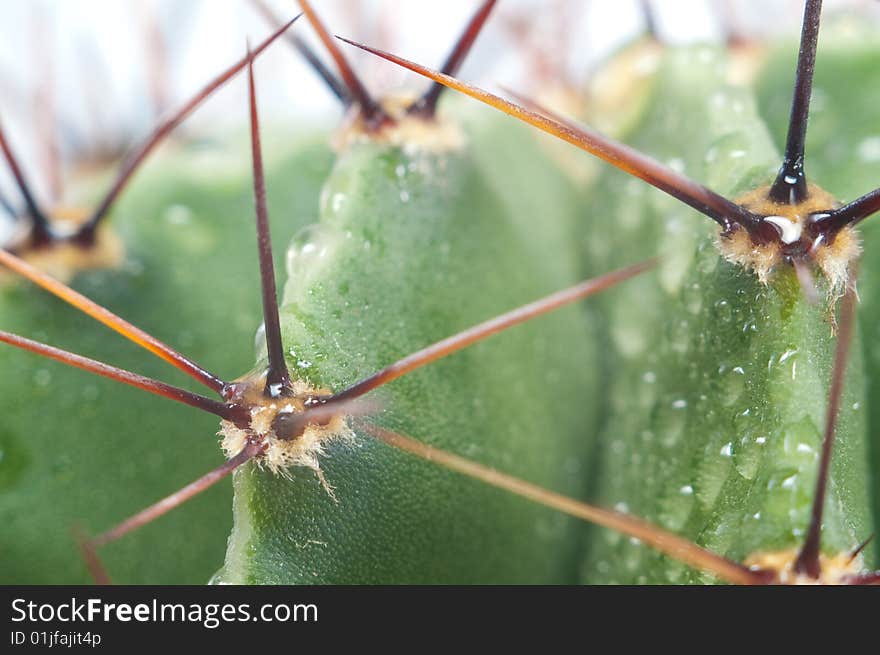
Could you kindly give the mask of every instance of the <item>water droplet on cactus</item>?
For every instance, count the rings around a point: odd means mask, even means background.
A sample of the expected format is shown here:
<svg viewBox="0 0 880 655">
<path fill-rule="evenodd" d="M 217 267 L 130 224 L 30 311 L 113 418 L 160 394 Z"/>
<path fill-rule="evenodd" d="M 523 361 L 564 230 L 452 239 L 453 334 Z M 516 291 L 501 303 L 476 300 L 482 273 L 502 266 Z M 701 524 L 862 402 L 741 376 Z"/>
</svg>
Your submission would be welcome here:
<svg viewBox="0 0 880 655">
<path fill-rule="evenodd" d="M 725 406 L 730 406 L 735 404 L 741 397 L 745 388 L 746 378 L 744 368 L 737 366 L 730 368 L 723 366 L 719 367 L 720 383 L 716 398 Z"/>
<path fill-rule="evenodd" d="M 763 450 L 756 442 L 755 438 L 747 431 L 739 437 L 738 443 L 733 454 L 733 460 L 736 470 L 746 479 L 751 480 L 755 478 L 762 456 Z"/>
<path fill-rule="evenodd" d="M 698 315 L 701 313 L 703 304 L 703 292 L 699 284 L 695 282 L 686 286 L 683 295 L 684 304 L 688 312 L 694 315 Z"/>
<path fill-rule="evenodd" d="M 728 301 L 723 299 L 716 302 L 713 308 L 713 312 L 715 320 L 725 324 L 730 322 L 733 317 L 733 309 Z"/>
<path fill-rule="evenodd" d="M 704 450 L 704 455 L 698 460 L 696 478 L 693 484 L 696 498 L 703 508 L 710 508 L 715 504 L 720 492 L 730 473 L 732 464 L 729 458 L 717 457 L 720 447 L 719 442 L 722 438 L 718 435 L 710 439 Z"/>
<path fill-rule="evenodd" d="M 339 240 L 340 235 L 332 229 L 319 224 L 306 227 L 297 234 L 287 252 L 286 267 L 291 282 L 303 287 L 320 269 L 317 261 L 325 259 L 333 252 L 334 247 Z"/>
</svg>

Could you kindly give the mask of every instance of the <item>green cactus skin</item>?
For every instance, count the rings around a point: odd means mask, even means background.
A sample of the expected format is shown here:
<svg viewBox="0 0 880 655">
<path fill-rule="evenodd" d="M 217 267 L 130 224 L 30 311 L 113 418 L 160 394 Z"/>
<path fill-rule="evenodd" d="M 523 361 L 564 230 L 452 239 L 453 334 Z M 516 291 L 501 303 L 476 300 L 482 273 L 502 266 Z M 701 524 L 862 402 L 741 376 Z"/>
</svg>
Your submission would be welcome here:
<svg viewBox="0 0 880 655">
<path fill-rule="evenodd" d="M 657 277 L 645 277 L 618 290 L 618 296 L 604 305 L 611 365 L 609 416 L 600 440 L 603 451 L 597 488 L 599 502 L 643 517 L 739 562 L 758 552 L 797 547 L 809 522 L 834 346 L 826 308 L 808 305 L 791 270 L 780 269 L 765 287 L 752 274 L 723 260 L 714 242 L 715 228 L 706 218 L 617 171 L 608 171 L 598 182 L 588 212 L 598 219 L 584 233 L 588 263 L 603 270 L 625 258 L 663 254 Z M 703 47 L 666 50 L 647 110 L 627 141 L 731 198 L 771 181 L 780 160 L 749 91 L 724 86 L 726 59 L 720 51 Z M 848 551 L 873 532 L 868 509 L 864 398 L 861 357 L 852 357 L 842 408 L 823 537 L 824 548 L 833 554 Z M 618 535 L 596 529 L 582 563 L 584 581 L 641 583 L 707 581 L 712 579 Z"/>
<path fill-rule="evenodd" d="M 282 329 L 291 372 L 314 385 L 337 390 L 430 343 L 577 280 L 577 253 L 566 227 L 573 220 L 574 190 L 556 179 L 528 131 L 514 129 L 504 134 L 504 147 L 518 150 L 520 157 L 495 156 L 495 129 L 472 129 L 466 149 L 444 155 L 361 142 L 342 153 L 324 189 L 320 222 L 292 244 L 282 310 Z M 432 583 L 574 582 L 582 527 L 563 516 L 439 469 L 360 435 L 354 445 L 336 442 L 321 463 L 339 503 L 333 501 L 308 469 L 293 469 L 291 481 L 249 464 L 235 472 L 234 526 L 225 565 L 214 581 L 230 583 Z M 585 456 L 589 450 L 597 396 L 594 341 L 585 309 L 572 307 L 496 337 L 394 382 L 377 394 L 385 408 L 373 421 L 573 496 L 583 493 Z"/>
<path fill-rule="evenodd" d="M 85 583 L 90 581 L 70 530 L 75 523 L 95 534 L 202 474 L 222 460 L 213 437 L 217 420 L 193 410 L 4 346 L 0 351 L 0 396 L 4 397 L 0 428 L 0 579 L 5 584 Z M 253 326 L 260 315 L 257 266 L 254 261 L 253 204 L 245 150 L 201 146 L 159 156 L 139 176 L 113 212 L 112 226 L 127 246 L 127 259 L 121 270 L 81 273 L 71 283 L 81 292 L 225 376 L 252 361 Z M 106 566 L 115 579 L 129 583 L 173 584 L 205 582 L 221 561 L 230 524 L 228 487 L 217 487 L 167 517 L 102 550 Z M 190 380 L 36 287 L 17 282 L 0 288 L 0 312 L 3 328 L 193 389 Z M 333 159 L 318 134 L 288 144 L 289 151 L 272 157 L 268 170 L 276 234 L 289 235 L 316 216 L 315 201 Z"/>
<path fill-rule="evenodd" d="M 875 32 L 851 19 L 840 19 L 825 26 L 819 45 L 814 81 L 814 106 L 811 116 L 806 156 L 809 175 L 842 201 L 849 201 L 880 185 L 880 43 Z M 858 309 L 859 323 L 864 335 L 863 346 L 867 388 L 867 417 L 873 450 L 871 472 L 880 471 L 880 379 L 880 264 L 875 253 L 880 249 L 880 225 L 874 217 L 861 224 L 865 254 L 860 264 L 858 288 L 861 302 Z M 760 108 L 777 143 L 784 143 L 788 108 L 779 87 L 789 79 L 794 50 L 789 43 L 787 49 L 780 45 L 769 52 L 756 84 Z M 880 518 L 880 475 L 873 474 L 875 524 Z"/>
</svg>

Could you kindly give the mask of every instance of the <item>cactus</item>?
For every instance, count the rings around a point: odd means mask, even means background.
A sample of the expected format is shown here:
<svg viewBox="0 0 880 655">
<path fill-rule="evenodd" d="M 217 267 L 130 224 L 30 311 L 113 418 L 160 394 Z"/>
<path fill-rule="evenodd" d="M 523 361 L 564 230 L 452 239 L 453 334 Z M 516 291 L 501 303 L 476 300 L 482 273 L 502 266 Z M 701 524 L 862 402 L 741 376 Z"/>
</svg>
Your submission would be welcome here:
<svg viewBox="0 0 880 655">
<path fill-rule="evenodd" d="M 224 80 L 243 68 L 244 58 L 217 77 L 149 136 L 123 165 L 104 198 L 88 216 L 100 229 L 94 246 L 56 231 L 44 246 L 27 239 L 11 246 L 21 257 L 64 278 L 85 295 L 217 367 L 245 368 L 252 357 L 253 327 L 259 316 L 259 299 L 252 293 L 258 274 L 251 258 L 241 252 L 240 244 L 254 238 L 248 220 L 251 200 L 238 172 L 224 178 L 215 164 L 210 186 L 202 169 L 208 156 L 225 161 L 238 154 L 228 146 L 183 146 L 153 153 L 160 140 Z M 2 450 L 0 508 L 2 522 L 0 578 L 9 583 L 81 583 L 89 580 L 70 530 L 78 520 L 88 531 L 106 526 L 154 499 L 157 488 L 175 487 L 218 461 L 214 420 L 170 408 L 119 385 L 85 379 L 81 372 L 54 365 L 36 365 L 32 357 L 4 347 L 1 352 L 4 409 L 0 424 Z M 130 582 L 201 583 L 215 571 L 230 527 L 228 490 L 218 490 L 178 516 L 106 551 L 108 566 Z M 140 352 L 43 292 L 0 269 L 0 327 L 158 377 L 168 371 L 164 362 L 145 362 Z M 321 134 L 298 136 L 272 167 L 272 205 L 278 209 L 279 229 L 292 236 L 298 225 L 311 222 L 316 211 L 305 198 L 316 197 L 331 162 Z M 81 255 L 61 261 L 85 265 L 78 273 L 57 260 L 67 252 Z M 34 217 L 49 214 L 30 193 Z M 223 280 L 223 303 L 207 292 Z M 171 547 L 177 555 L 157 561 L 153 554 Z M 149 435 L 136 439 L 134 426 L 149 426 Z M 148 153 L 155 157 L 146 169 L 137 169 Z M 113 256 L 100 259 L 101 249 L 109 249 Z M 72 190 L 93 197 L 92 189 Z M 113 205 L 109 222 L 101 221 Z"/>
<path fill-rule="evenodd" d="M 835 568 L 834 557 L 844 556 L 870 534 L 869 482 L 860 359 L 851 366 L 844 397 L 842 364 L 834 367 L 836 383 L 827 402 L 825 382 L 831 377 L 835 348 L 832 338 L 834 304 L 847 288 L 860 245 L 851 225 L 874 211 L 873 193 L 842 207 L 820 188 L 807 184 L 804 172 L 804 140 L 821 2 L 807 1 L 797 80 L 784 162 L 774 182 L 768 168 L 774 151 L 747 91 L 725 88 L 722 64 L 711 51 L 668 52 L 654 82 L 650 106 L 631 136 L 638 146 L 674 160 L 671 168 L 589 130 L 529 110 L 450 77 L 367 46 L 356 45 L 457 90 L 561 138 L 642 179 L 719 223 L 720 231 L 711 232 L 669 200 L 644 193 L 631 181 L 610 175 L 598 183 L 591 208 L 618 218 L 619 225 L 602 226 L 604 241 L 588 236 L 588 253 L 602 262 L 634 247 L 664 254 L 656 284 L 644 277 L 641 288 L 627 287 L 628 299 L 605 308 L 610 343 L 616 348 L 610 418 L 605 427 L 598 485 L 602 497 L 737 561 L 770 562 L 781 580 L 783 568 L 815 580 Z M 587 580 L 686 581 L 683 568 L 620 538 L 597 535 L 589 542 L 584 570 Z M 706 179 L 712 187 L 739 199 L 736 204 L 680 175 L 681 170 Z M 838 448 L 829 483 L 830 449 L 836 434 Z M 819 554 L 819 533 L 824 526 L 826 561 Z M 802 356 L 810 372 L 793 368 Z M 700 124 L 685 144 L 680 138 Z M 800 552 L 793 546 L 808 532 Z"/>
<path fill-rule="evenodd" d="M 638 110 L 624 117 L 626 140 L 665 164 L 532 104 L 527 109 L 388 53 L 359 46 L 491 105 L 621 168 L 602 172 L 586 199 L 522 130 L 473 114 L 464 132 L 428 113 L 417 118 L 374 101 L 346 67 L 342 72 L 359 114 L 323 191 L 319 223 L 293 241 L 280 310 L 274 281 L 251 56 L 250 105 L 264 319 L 255 369 L 237 380 L 216 384 L 221 403 L 145 380 L 3 333 L 4 341 L 207 410 L 219 417 L 227 463 L 84 545 L 91 569 L 103 576 L 95 550 L 146 524 L 235 471 L 234 528 L 219 582 L 607 581 L 876 582 L 876 574 L 864 572 L 864 539 L 871 531 L 862 352 L 855 319 L 856 224 L 876 209 L 876 191 L 842 206 L 805 178 L 804 139 L 821 2 L 808 0 L 782 168 L 772 177 L 778 155 L 748 90 L 724 83 L 724 54 L 708 48 L 666 49 Z M 641 276 L 599 301 L 599 314 L 572 309 L 481 343 L 475 342 L 646 271 L 654 260 L 624 268 L 428 345 L 433 341 L 572 280 L 579 269 L 594 275 L 660 253 L 657 275 Z M 488 167 L 484 154 L 496 142 L 512 153 Z M 563 515 L 596 523 L 617 533 L 581 529 Z M 616 509 L 602 509 L 574 499 L 588 495 Z M 624 174 L 638 177 L 672 197 L 657 194 Z M 535 184 L 524 197 L 511 178 Z M 464 117 L 474 109 L 459 103 L 455 112 Z M 426 466 L 387 446 L 434 463 Z M 534 230 L 536 206 L 546 224 Z M 382 386 L 372 403 L 360 397 Z M 415 119 L 421 130 L 397 129 Z M 319 25 L 308 2 L 303 10 Z M 581 222 L 571 215 L 580 202 Z"/>
</svg>

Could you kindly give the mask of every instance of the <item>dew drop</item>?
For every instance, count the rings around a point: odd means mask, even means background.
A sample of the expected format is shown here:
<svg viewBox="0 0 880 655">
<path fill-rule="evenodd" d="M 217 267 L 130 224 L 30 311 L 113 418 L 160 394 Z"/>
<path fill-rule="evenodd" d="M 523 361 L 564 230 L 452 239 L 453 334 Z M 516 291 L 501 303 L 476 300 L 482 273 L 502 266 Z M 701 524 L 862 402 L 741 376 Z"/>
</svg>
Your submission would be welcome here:
<svg viewBox="0 0 880 655">
<path fill-rule="evenodd" d="M 734 449 L 733 456 L 734 465 L 738 473 L 744 478 L 748 480 L 753 480 L 757 472 L 763 452 L 750 433 L 747 432 L 740 438 L 738 446 Z"/>
<path fill-rule="evenodd" d="M 723 323 L 730 323 L 733 317 L 733 311 L 728 300 L 718 300 L 714 306 L 714 314 L 716 321 Z"/>
</svg>

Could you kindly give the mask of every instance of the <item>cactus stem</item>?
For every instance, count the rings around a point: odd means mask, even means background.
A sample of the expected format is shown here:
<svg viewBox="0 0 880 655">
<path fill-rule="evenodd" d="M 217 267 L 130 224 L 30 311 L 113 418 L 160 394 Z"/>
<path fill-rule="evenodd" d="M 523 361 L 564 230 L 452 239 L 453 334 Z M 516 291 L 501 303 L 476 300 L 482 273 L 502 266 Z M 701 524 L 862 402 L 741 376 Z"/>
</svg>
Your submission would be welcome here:
<svg viewBox="0 0 880 655">
<path fill-rule="evenodd" d="M 17 218 L 17 213 L 14 207 L 11 202 L 1 191 L 0 194 L 0 208 L 9 215 L 13 219 Z"/>
<path fill-rule="evenodd" d="M 783 162 L 777 177 L 770 190 L 770 196 L 775 202 L 794 205 L 799 204 L 805 200 L 808 194 L 807 184 L 804 169 L 804 152 L 809 111 L 822 5 L 822 0 L 807 0 L 805 6 L 801 39 L 789 126 Z"/>
<path fill-rule="evenodd" d="M 390 122 L 391 120 L 382 108 L 369 93 L 347 60 L 323 23 L 308 0 L 300 0 L 299 4 L 307 18 L 332 57 L 351 96 L 359 106 L 366 123 L 372 129 L 378 129 Z"/>
<path fill-rule="evenodd" d="M 474 326 L 409 355 L 322 402 L 326 405 L 354 399 L 428 364 L 457 352 L 479 341 L 519 324 L 523 323 L 559 308 L 608 289 L 654 267 L 658 260 L 651 259 L 586 281 L 550 295 Z"/>
<path fill-rule="evenodd" d="M 569 515 L 633 537 L 676 559 L 696 568 L 709 572 L 730 583 L 751 585 L 764 584 L 773 581 L 768 572 L 752 570 L 709 551 L 688 540 L 631 515 L 590 505 L 562 495 L 443 450 L 428 445 L 404 435 L 370 424 L 361 424 L 363 429 L 380 441 L 430 462 Z"/>
<path fill-rule="evenodd" d="M 113 204 L 146 158 L 186 117 L 214 92 L 231 79 L 247 65 L 247 58 L 243 58 L 214 78 L 170 117 L 159 124 L 141 145 L 124 161 L 114 182 L 87 222 L 83 224 L 72 238 L 77 242 L 90 246 L 94 241 L 96 231 L 99 224 L 109 211 Z M 299 14 L 277 30 L 258 46 L 253 53 L 254 58 L 261 53 L 290 27 L 299 18 Z"/>
<path fill-rule="evenodd" d="M 22 170 L 17 159 L 10 146 L 0 122 L 0 147 L 27 207 L 32 223 L 31 241 L 36 246 L 43 245 L 51 241 L 52 237 L 50 226 L 47 218 L 40 207 Z"/>
<path fill-rule="evenodd" d="M 0 331 L 0 341 L 15 347 L 95 374 L 115 381 L 120 382 L 181 403 L 189 405 L 231 421 L 241 421 L 241 412 L 238 408 L 228 406 L 223 403 L 156 380 L 85 357 L 22 337 L 5 331 Z"/>
<path fill-rule="evenodd" d="M 71 531 L 88 571 L 96 585 L 108 586 L 113 584 L 112 580 L 108 573 L 99 556 L 94 545 L 82 529 L 78 526 L 74 526 Z"/>
<path fill-rule="evenodd" d="M 491 12 L 496 4 L 496 0 L 485 0 L 471 18 L 440 69 L 445 75 L 455 75 L 468 55 L 482 30 Z M 409 107 L 408 113 L 417 115 L 427 119 L 433 118 L 441 94 L 446 87 L 441 84 L 434 82 L 424 95 Z"/>
<path fill-rule="evenodd" d="M 261 453 L 265 446 L 262 444 L 250 443 L 238 454 L 211 471 L 173 493 L 125 520 L 109 530 L 91 539 L 89 543 L 93 548 L 101 547 L 121 537 L 162 516 L 222 480 L 240 466 Z"/>
<path fill-rule="evenodd" d="M 656 42 L 661 42 L 656 13 L 651 0 L 640 0 L 639 6 L 643 21 L 645 34 Z"/>
<path fill-rule="evenodd" d="M 571 123 L 563 123 L 525 108 L 479 88 L 397 56 L 338 36 L 339 39 L 449 87 L 567 142 L 658 188 L 714 220 L 727 232 L 737 226 L 745 228 L 756 243 L 767 243 L 777 238 L 775 229 L 753 213 L 711 190 L 670 169 L 644 154 L 585 127 L 574 128 Z"/>
<path fill-rule="evenodd" d="M 295 48 L 306 61 L 318 77 L 323 81 L 334 96 L 347 108 L 351 103 L 352 99 L 347 88 L 337 77 L 318 57 L 309 45 L 300 36 L 293 32 L 287 32 L 284 39 Z M 275 27 L 281 24 L 281 19 L 264 0 L 251 0 L 251 4 L 267 23 Z"/>
<path fill-rule="evenodd" d="M 806 538 L 795 563 L 795 571 L 817 579 L 821 576 L 820 553 L 822 521 L 833 449 L 836 433 L 836 425 L 841 402 L 855 316 L 856 293 L 851 286 L 843 297 L 838 322 L 838 332 L 829 391 L 827 415 L 818 475 L 815 489 L 810 523 Z"/>
<path fill-rule="evenodd" d="M 227 383 L 169 346 L 106 309 L 98 304 L 7 251 L 0 250 L 0 264 L 29 280 L 79 310 L 113 330 L 189 375 L 202 384 L 216 392 L 221 394 Z"/>
<path fill-rule="evenodd" d="M 290 376 L 285 362 L 281 332 L 276 284 L 267 206 L 254 76 L 252 55 L 248 46 L 247 65 L 249 98 L 249 109 L 253 167 L 253 178 L 256 214 L 256 221 L 265 332 L 269 365 L 264 394 L 269 398 L 290 393 Z"/>
<path fill-rule="evenodd" d="M 833 236 L 845 227 L 857 224 L 880 210 L 880 187 L 846 204 L 839 208 L 823 214 L 817 214 L 813 218 L 817 230 Z"/>
</svg>

